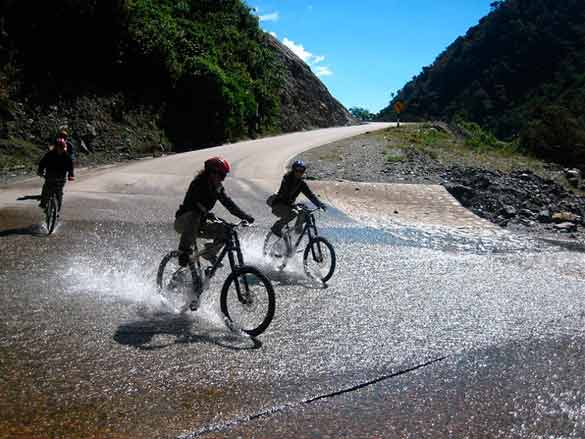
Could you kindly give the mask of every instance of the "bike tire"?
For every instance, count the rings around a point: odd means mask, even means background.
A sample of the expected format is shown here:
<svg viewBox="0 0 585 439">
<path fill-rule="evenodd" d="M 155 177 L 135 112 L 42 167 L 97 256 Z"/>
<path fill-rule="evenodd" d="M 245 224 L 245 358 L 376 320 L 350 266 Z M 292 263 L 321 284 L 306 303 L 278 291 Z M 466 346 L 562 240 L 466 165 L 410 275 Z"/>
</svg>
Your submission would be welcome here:
<svg viewBox="0 0 585 439">
<path fill-rule="evenodd" d="M 283 243 L 283 238 L 278 237 L 273 233 L 269 231 L 266 236 L 264 241 L 263 248 L 263 256 L 270 258 L 272 262 L 275 262 L 278 270 L 283 270 L 286 266 L 290 258 L 286 251 L 282 254 L 275 256 L 273 252 L 273 248 L 278 242 L 281 246 Z M 283 253 L 282 248 L 280 253 Z"/>
<path fill-rule="evenodd" d="M 303 258 L 303 266 L 306 274 L 311 277 L 315 274 L 313 272 L 310 268 L 309 264 L 311 260 L 317 263 L 321 263 L 317 259 L 322 256 L 325 249 L 327 249 L 329 256 L 329 266 L 326 272 L 318 276 L 322 282 L 327 282 L 333 275 L 336 265 L 336 255 L 332 244 L 325 238 L 319 236 L 313 238 L 307 245 L 304 251 Z"/>
<path fill-rule="evenodd" d="M 54 231 L 57 223 L 57 218 L 58 210 L 57 201 L 54 196 L 50 196 L 47 201 L 47 204 L 45 210 L 46 221 L 47 235 L 51 235 Z"/>
<path fill-rule="evenodd" d="M 178 261 L 179 252 L 175 250 L 168 253 L 164 256 L 159 265 L 157 272 L 157 286 L 160 291 L 171 291 L 173 288 L 168 288 L 170 277 L 174 274 L 175 268 L 179 266 Z M 202 281 L 193 262 L 190 262 L 189 267 L 189 272 L 190 270 L 193 286 L 193 293 L 198 293 L 200 290 L 202 285 Z M 170 263 L 176 259 L 178 259 L 172 268 Z"/>
<path fill-rule="evenodd" d="M 226 279 L 221 290 L 220 303 L 221 311 L 230 322 L 234 323 L 244 332 L 253 337 L 257 336 L 264 332 L 270 324 L 274 316 L 275 310 L 275 295 L 273 287 L 270 281 L 261 271 L 254 267 L 250 266 L 242 266 L 231 273 Z M 250 297 L 241 299 L 238 295 L 236 284 L 245 289 L 245 285 L 252 289 Z M 245 321 L 251 317 L 250 313 L 260 307 L 262 308 L 258 314 L 259 318 L 249 322 Z"/>
</svg>

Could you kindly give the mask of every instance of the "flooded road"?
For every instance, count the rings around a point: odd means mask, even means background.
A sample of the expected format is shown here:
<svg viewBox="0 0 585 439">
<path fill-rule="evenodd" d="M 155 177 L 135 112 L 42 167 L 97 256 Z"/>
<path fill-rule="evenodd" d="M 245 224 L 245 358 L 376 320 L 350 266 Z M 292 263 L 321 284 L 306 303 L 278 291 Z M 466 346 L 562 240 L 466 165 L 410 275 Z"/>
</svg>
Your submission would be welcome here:
<svg viewBox="0 0 585 439">
<path fill-rule="evenodd" d="M 183 185 L 167 193 L 73 192 L 66 194 L 62 224 L 52 237 L 41 236 L 35 226 L 40 213 L 29 200 L 19 208 L 3 209 L 0 235 L 0 437 L 110 438 L 271 437 L 585 437 L 585 414 L 583 344 L 585 329 L 585 255 L 505 233 L 488 237 L 450 229 L 426 229 L 390 223 L 381 228 L 355 221 L 334 208 L 317 218 L 322 234 L 334 243 L 339 263 L 327 289 L 303 276 L 300 264 L 292 264 L 283 274 L 275 273 L 261 255 L 262 239 L 272 220 L 263 200 L 269 194 L 236 177 L 227 182 L 231 195 L 258 218 L 256 226 L 242 233 L 246 261 L 263 269 L 273 278 L 277 299 L 276 315 L 268 330 L 256 340 L 229 331 L 219 313 L 218 296 L 227 268 L 218 273 L 198 312 L 182 314 L 162 299 L 155 287 L 156 266 L 164 254 L 177 246 L 178 238 L 172 228 L 172 216 L 182 197 Z"/>
</svg>

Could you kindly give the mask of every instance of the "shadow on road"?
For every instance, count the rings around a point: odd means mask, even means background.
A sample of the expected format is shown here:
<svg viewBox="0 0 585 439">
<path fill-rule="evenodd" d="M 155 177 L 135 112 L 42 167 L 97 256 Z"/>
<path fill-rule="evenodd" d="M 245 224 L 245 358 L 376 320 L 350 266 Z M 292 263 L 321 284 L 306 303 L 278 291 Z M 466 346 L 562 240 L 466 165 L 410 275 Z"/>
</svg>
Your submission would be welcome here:
<svg viewBox="0 0 585 439">
<path fill-rule="evenodd" d="M 171 313 L 158 313 L 151 317 L 120 325 L 113 337 L 116 342 L 123 345 L 129 345 L 144 350 L 154 350 L 161 349 L 178 344 L 195 343 L 205 343 L 218 345 L 233 350 L 251 350 L 260 348 L 263 344 L 257 339 L 228 332 L 224 330 L 211 330 L 194 333 L 193 328 L 194 321 L 186 315 L 179 315 Z M 157 344 L 152 343 L 154 337 L 160 335 L 168 335 L 175 336 L 175 341 Z"/>
<path fill-rule="evenodd" d="M 40 201 L 41 199 L 41 194 L 37 194 L 39 195 L 27 195 L 17 198 L 18 201 L 31 200 L 35 200 Z"/>
<path fill-rule="evenodd" d="M 16 228 L 4 230 L 0 230 L 0 237 L 3 237 L 17 235 L 45 236 L 46 236 L 46 233 L 43 233 L 39 225 L 29 225 L 31 226 L 20 228 Z"/>
</svg>

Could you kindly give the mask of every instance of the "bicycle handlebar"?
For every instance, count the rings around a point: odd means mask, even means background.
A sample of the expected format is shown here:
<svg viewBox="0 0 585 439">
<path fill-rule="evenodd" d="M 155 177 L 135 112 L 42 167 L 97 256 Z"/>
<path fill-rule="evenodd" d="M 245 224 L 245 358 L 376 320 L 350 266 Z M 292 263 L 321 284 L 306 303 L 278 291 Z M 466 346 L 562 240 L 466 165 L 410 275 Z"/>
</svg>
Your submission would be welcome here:
<svg viewBox="0 0 585 439">
<path fill-rule="evenodd" d="M 294 205 L 294 206 L 303 210 L 307 213 L 313 213 L 319 210 L 325 210 L 320 207 L 310 208 L 303 203 L 298 203 Z"/>
<path fill-rule="evenodd" d="M 210 222 L 214 222 L 223 224 L 233 229 L 238 228 L 248 227 L 252 227 L 252 224 L 249 223 L 245 220 L 241 220 L 237 223 L 232 223 L 222 218 L 216 217 Z"/>
</svg>

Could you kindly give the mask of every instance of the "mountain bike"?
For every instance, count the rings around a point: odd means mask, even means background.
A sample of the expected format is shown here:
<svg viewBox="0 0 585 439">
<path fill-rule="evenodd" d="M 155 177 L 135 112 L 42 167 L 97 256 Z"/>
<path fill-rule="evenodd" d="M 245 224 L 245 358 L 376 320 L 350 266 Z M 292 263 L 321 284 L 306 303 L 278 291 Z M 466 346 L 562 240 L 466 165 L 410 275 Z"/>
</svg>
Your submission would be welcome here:
<svg viewBox="0 0 585 439">
<path fill-rule="evenodd" d="M 46 179 L 45 190 L 41 201 L 44 205 L 43 209 L 45 216 L 45 225 L 48 235 L 52 234 L 56 227 L 58 221 L 61 208 L 63 187 L 65 183 L 65 179 Z"/>
<path fill-rule="evenodd" d="M 264 256 L 268 257 L 275 262 L 277 267 L 280 271 L 284 269 L 292 257 L 297 253 L 303 252 L 303 267 L 306 274 L 310 277 L 315 277 L 325 283 L 331 278 L 334 272 L 336 264 L 336 256 L 333 246 L 326 238 L 319 236 L 318 230 L 316 224 L 315 213 L 319 208 L 310 209 L 302 203 L 294 205 L 305 217 L 302 231 L 294 242 L 292 228 L 288 223 L 282 230 L 282 237 L 279 237 L 271 231 L 268 232 L 264 240 L 263 251 Z M 305 247 L 301 247 L 301 243 L 306 236 L 308 241 Z"/>
<path fill-rule="evenodd" d="M 273 319 L 275 310 L 275 296 L 272 284 L 268 278 L 257 268 L 249 265 L 245 265 L 238 235 L 237 229 L 249 225 L 244 221 L 233 224 L 217 217 L 216 221 L 224 224 L 227 228 L 228 233 L 220 254 L 211 265 L 202 270 L 200 259 L 206 250 L 198 251 L 196 245 L 194 254 L 190 259 L 188 267 L 180 267 L 178 263 L 179 251 L 172 251 L 164 256 L 158 268 L 157 279 L 158 288 L 163 292 L 173 294 L 179 294 L 183 292 L 191 295 L 194 299 L 190 306 L 192 310 L 197 309 L 199 299 L 203 292 L 208 289 L 211 280 L 218 269 L 223 266 L 222 261 L 227 255 L 231 272 L 224 281 L 220 296 L 220 308 L 227 320 L 228 326 L 238 328 L 251 336 L 257 336 L 265 331 Z M 190 286 L 188 280 L 189 276 L 192 282 Z"/>
</svg>

